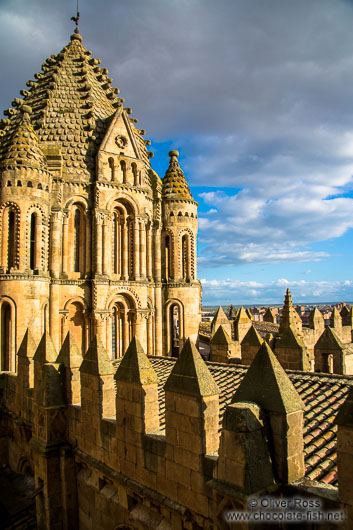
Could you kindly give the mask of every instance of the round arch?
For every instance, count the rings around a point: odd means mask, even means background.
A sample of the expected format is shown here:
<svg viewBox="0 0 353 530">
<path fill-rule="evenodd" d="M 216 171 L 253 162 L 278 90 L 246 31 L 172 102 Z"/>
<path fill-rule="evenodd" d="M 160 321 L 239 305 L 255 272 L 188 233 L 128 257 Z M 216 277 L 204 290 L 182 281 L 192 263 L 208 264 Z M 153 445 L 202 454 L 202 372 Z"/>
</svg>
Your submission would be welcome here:
<svg viewBox="0 0 353 530">
<path fill-rule="evenodd" d="M 184 322 L 184 308 L 183 303 L 179 300 L 174 298 L 168 300 L 165 304 L 164 308 L 165 314 L 166 331 L 165 336 L 165 349 L 168 353 L 169 356 L 178 356 L 184 343 L 184 331 L 185 327 Z"/>
<path fill-rule="evenodd" d="M 16 334 L 17 324 L 17 314 L 15 301 L 10 296 L 4 296 L 0 298 L 0 357 L 1 363 L 0 365 L 1 371 L 7 371 L 16 372 L 17 366 L 16 367 L 17 338 Z"/>
</svg>

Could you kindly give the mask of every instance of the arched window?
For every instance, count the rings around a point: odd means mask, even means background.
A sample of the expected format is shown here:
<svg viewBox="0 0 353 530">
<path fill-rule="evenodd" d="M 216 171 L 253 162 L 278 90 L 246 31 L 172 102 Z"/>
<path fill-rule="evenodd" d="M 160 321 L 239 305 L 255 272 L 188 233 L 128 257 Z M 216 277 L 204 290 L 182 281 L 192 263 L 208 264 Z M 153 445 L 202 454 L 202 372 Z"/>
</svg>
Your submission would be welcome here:
<svg viewBox="0 0 353 530">
<path fill-rule="evenodd" d="M 138 176 L 137 167 L 135 163 L 132 163 L 131 166 L 134 179 L 134 184 L 135 186 L 139 184 L 138 180 Z"/>
<path fill-rule="evenodd" d="M 11 370 L 11 349 L 12 328 L 11 307 L 9 303 L 6 302 L 1 305 L 1 371 L 7 371 Z"/>
<path fill-rule="evenodd" d="M 133 310 L 129 310 L 127 306 L 123 303 L 116 303 L 113 308 L 112 315 L 111 335 L 112 353 L 112 357 L 114 360 L 123 356 L 134 335 L 135 317 L 135 313 Z"/>
<path fill-rule="evenodd" d="M 35 213 L 31 213 L 30 224 L 30 269 L 33 270 L 37 268 L 38 268 L 38 264 L 36 262 L 36 257 L 37 235 L 37 217 Z"/>
<path fill-rule="evenodd" d="M 113 182 L 114 178 L 114 162 L 113 158 L 109 158 L 108 161 L 109 166 L 110 170 L 110 177 Z"/>
<path fill-rule="evenodd" d="M 15 212 L 11 210 L 10 210 L 8 214 L 8 265 L 8 269 L 15 266 L 15 257 L 16 245 L 15 222 Z"/>
<path fill-rule="evenodd" d="M 171 236 L 167 234 L 164 237 L 163 261 L 163 275 L 165 280 L 167 280 L 173 277 L 172 262 L 172 253 Z"/>
<path fill-rule="evenodd" d="M 173 357 L 178 357 L 179 352 L 180 330 L 180 307 L 176 304 L 170 307 L 170 352 Z"/>
<path fill-rule="evenodd" d="M 189 270 L 189 239 L 187 234 L 184 234 L 182 238 L 182 277 L 185 281 L 190 279 Z"/>
<path fill-rule="evenodd" d="M 127 183 L 127 179 L 126 164 L 124 160 L 123 159 L 120 163 L 121 170 L 123 178 L 123 182 L 124 184 Z"/>
<path fill-rule="evenodd" d="M 81 267 L 80 259 L 81 227 L 81 213 L 79 209 L 75 209 L 74 224 L 74 272 L 80 272 L 80 265 Z"/>
</svg>

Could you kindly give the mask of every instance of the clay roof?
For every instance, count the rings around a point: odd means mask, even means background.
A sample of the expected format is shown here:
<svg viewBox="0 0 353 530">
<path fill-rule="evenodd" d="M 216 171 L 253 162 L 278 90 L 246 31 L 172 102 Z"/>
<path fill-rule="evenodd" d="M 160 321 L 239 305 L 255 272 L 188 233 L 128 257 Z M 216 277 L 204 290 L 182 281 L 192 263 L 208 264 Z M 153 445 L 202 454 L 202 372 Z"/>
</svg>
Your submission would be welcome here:
<svg viewBox="0 0 353 530">
<path fill-rule="evenodd" d="M 320 481 L 328 484 L 337 485 L 337 464 L 336 437 L 337 427 L 334 422 L 337 413 L 344 402 L 350 390 L 353 386 L 353 378 L 345 376 L 294 371 L 285 370 L 305 405 L 304 414 L 304 449 L 305 455 L 306 477 L 312 480 Z M 206 362 L 208 368 L 220 390 L 220 430 L 226 406 L 230 403 L 235 392 L 246 374 L 248 367 L 237 365 Z M 161 428 L 165 426 L 165 408 L 164 385 L 175 363 L 174 359 L 163 357 L 150 357 L 151 364 L 158 377 L 159 383 L 158 391 L 159 395 L 160 418 Z"/>
<path fill-rule="evenodd" d="M 145 163 L 146 170 L 150 169 L 149 154 L 146 148 L 147 142 L 140 135 L 145 132 L 137 130 L 129 116 L 131 109 L 122 107 L 123 100 L 117 97 L 119 90 L 111 87 L 112 80 L 108 77 L 108 70 L 99 67 L 100 59 L 94 59 L 82 43 L 82 38 L 78 33 L 74 33 L 69 44 L 63 48 L 61 52 L 50 56 L 42 65 L 43 72 L 35 74 L 36 81 L 27 81 L 28 90 L 21 90 L 22 98 L 15 98 L 12 103 L 13 107 L 4 112 L 9 117 L 1 120 L 0 143 L 0 160 L 4 159 L 15 134 L 21 128 L 22 114 L 20 110 L 24 104 L 32 110 L 31 121 L 39 141 L 44 144 L 56 145 L 60 147 L 64 175 L 82 177 L 87 180 L 95 174 L 95 158 L 98 148 L 117 109 L 122 111 L 132 137 L 139 150 L 139 156 Z"/>
<path fill-rule="evenodd" d="M 178 156 L 179 156 L 179 152 L 175 150 L 169 152 L 170 160 L 169 166 L 163 179 L 163 188 L 162 192 L 165 199 L 170 200 L 180 199 L 193 200 L 189 187 L 187 183 L 183 172 L 179 165 Z"/>
</svg>

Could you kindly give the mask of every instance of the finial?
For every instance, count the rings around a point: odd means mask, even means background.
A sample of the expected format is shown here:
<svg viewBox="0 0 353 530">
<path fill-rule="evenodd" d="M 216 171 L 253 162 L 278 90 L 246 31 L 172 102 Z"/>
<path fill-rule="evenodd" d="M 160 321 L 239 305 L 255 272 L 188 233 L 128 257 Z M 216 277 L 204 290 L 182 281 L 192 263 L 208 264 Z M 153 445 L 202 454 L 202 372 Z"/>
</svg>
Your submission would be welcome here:
<svg viewBox="0 0 353 530">
<path fill-rule="evenodd" d="M 169 157 L 171 157 L 172 160 L 174 157 L 178 157 L 179 155 L 179 151 L 175 150 L 173 150 L 168 153 Z"/>
</svg>

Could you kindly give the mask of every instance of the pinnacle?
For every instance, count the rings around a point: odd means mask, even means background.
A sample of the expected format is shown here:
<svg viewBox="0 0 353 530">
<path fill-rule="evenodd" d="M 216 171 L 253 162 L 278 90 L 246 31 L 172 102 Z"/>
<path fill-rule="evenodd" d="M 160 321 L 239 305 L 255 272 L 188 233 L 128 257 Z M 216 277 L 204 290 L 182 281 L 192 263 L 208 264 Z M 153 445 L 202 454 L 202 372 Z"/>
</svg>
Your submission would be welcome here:
<svg viewBox="0 0 353 530">
<path fill-rule="evenodd" d="M 32 110 L 27 104 L 20 107 L 21 112 L 14 130 L 12 134 L 8 139 L 1 165 L 7 168 L 16 169 L 14 168 L 29 167 L 39 169 L 46 169 L 46 163 L 43 152 L 40 147 L 38 138 L 33 128 L 30 117 Z"/>
<path fill-rule="evenodd" d="M 241 344 L 242 346 L 245 345 L 259 346 L 260 347 L 263 342 L 263 340 L 253 325 L 249 328 L 249 329 L 242 341 Z"/>
<path fill-rule="evenodd" d="M 238 312 L 236 317 L 236 321 L 239 322 L 241 321 L 242 322 L 246 321 L 247 322 L 250 320 L 248 312 L 245 310 L 243 306 L 242 305 Z"/>
<path fill-rule="evenodd" d="M 205 397 L 219 394 L 219 389 L 208 368 L 193 342 L 188 338 L 185 343 L 181 352 L 164 386 L 165 390 L 197 397 Z"/>
<path fill-rule="evenodd" d="M 182 199 L 193 200 L 190 190 L 187 183 L 183 172 L 179 165 L 178 157 L 180 153 L 176 150 L 174 150 L 169 152 L 170 160 L 169 166 L 163 179 L 163 195 L 165 199 L 173 200 L 176 199 Z"/>
<path fill-rule="evenodd" d="M 138 339 L 134 336 L 128 348 L 119 365 L 114 377 L 118 385 L 120 381 L 135 383 L 142 385 L 153 384 L 158 384 L 158 379 L 156 374 Z"/>
<path fill-rule="evenodd" d="M 330 348 L 334 348 L 336 349 L 343 350 L 345 346 L 344 345 L 336 333 L 333 328 L 328 326 L 328 328 L 327 326 L 317 342 L 314 349 L 327 346 L 326 347 L 330 346 Z"/>
<path fill-rule="evenodd" d="M 223 306 L 219 306 L 213 319 L 211 325 L 211 335 L 213 335 L 217 330 L 220 325 L 225 325 L 229 327 L 230 327 L 230 323 L 222 307 Z"/>
<path fill-rule="evenodd" d="M 44 363 L 55 363 L 57 358 L 57 354 L 51 338 L 47 330 L 43 335 L 38 346 L 34 355 L 33 360 Z"/>
<path fill-rule="evenodd" d="M 269 346 L 264 341 L 238 389 L 233 397 L 232 402 L 238 402 L 249 401 L 257 404 L 267 411 L 273 412 L 286 413 L 286 414 L 303 409 L 304 405 L 296 390 Z"/>
<path fill-rule="evenodd" d="M 211 339 L 211 344 L 221 345 L 225 345 L 232 344 L 232 341 L 228 334 L 222 325 L 220 325 L 215 333 Z"/>
<path fill-rule="evenodd" d="M 66 367 L 75 368 L 79 368 L 82 361 L 82 356 L 69 330 L 59 352 L 56 363 L 63 363 Z"/>
<path fill-rule="evenodd" d="M 36 350 L 36 345 L 33 337 L 32 334 L 28 328 L 27 328 L 19 348 L 18 353 L 17 352 L 18 357 L 33 358 L 34 355 Z"/>
<path fill-rule="evenodd" d="M 80 367 L 80 372 L 88 374 L 97 376 L 106 375 L 113 375 L 113 366 L 99 336 L 95 335 L 93 339 L 85 356 Z"/>
</svg>

